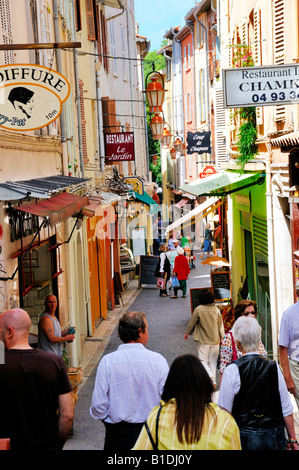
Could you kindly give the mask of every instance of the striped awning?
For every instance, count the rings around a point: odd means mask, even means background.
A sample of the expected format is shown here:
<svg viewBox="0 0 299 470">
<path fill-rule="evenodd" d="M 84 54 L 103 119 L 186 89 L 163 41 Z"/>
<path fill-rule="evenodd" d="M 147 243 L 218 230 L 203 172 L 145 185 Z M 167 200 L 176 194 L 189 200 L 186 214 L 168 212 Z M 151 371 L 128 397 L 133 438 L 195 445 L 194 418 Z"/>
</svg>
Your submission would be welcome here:
<svg viewBox="0 0 299 470">
<path fill-rule="evenodd" d="M 84 207 L 89 205 L 89 200 L 87 196 L 82 197 L 71 193 L 62 193 L 54 197 L 31 204 L 24 204 L 14 209 L 42 217 L 49 220 L 51 226 L 63 221 L 75 215 L 79 214 Z"/>
</svg>

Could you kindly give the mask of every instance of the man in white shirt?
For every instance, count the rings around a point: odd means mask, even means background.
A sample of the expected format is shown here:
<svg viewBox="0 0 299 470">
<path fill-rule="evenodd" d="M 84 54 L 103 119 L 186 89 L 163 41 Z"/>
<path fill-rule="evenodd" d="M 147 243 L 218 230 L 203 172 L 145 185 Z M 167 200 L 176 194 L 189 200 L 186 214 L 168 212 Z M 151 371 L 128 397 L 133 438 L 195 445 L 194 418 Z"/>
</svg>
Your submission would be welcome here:
<svg viewBox="0 0 299 470">
<path fill-rule="evenodd" d="M 150 411 L 159 404 L 160 399 L 169 369 L 167 362 L 161 354 L 151 351 L 145 348 L 148 341 L 148 327 L 145 315 L 141 312 L 126 312 L 120 320 L 118 330 L 119 335 L 124 344 L 120 345 L 116 351 L 103 357 L 98 366 L 90 411 L 91 416 L 104 422 L 106 430 L 104 450 L 117 452 L 126 451 L 132 449 L 139 435 L 141 429 Z"/>
<path fill-rule="evenodd" d="M 297 302 L 286 309 L 282 316 L 279 334 L 279 355 L 280 361 L 287 387 L 290 393 L 294 395 L 298 408 L 299 406 L 299 281 L 297 281 L 295 287 L 296 293 L 298 298 Z"/>
</svg>

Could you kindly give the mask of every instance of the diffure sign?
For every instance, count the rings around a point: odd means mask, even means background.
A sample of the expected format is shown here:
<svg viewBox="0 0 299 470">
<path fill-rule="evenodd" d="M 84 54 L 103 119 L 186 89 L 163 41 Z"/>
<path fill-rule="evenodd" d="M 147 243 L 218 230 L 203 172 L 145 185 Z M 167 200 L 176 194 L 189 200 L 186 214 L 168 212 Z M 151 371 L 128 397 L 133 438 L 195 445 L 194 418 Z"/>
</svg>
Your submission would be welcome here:
<svg viewBox="0 0 299 470">
<path fill-rule="evenodd" d="M 0 66 L 0 127 L 11 130 L 20 131 L 28 131 L 43 128 L 58 118 L 62 110 L 62 105 L 67 99 L 70 93 L 70 85 L 67 79 L 61 74 L 46 67 L 33 64 L 14 64 Z"/>
<path fill-rule="evenodd" d="M 269 106 L 285 104 L 293 104 L 299 102 L 299 64 L 288 64 L 290 65 L 270 66 L 241 68 L 225 69 L 223 71 L 224 108 L 253 107 Z"/>
</svg>

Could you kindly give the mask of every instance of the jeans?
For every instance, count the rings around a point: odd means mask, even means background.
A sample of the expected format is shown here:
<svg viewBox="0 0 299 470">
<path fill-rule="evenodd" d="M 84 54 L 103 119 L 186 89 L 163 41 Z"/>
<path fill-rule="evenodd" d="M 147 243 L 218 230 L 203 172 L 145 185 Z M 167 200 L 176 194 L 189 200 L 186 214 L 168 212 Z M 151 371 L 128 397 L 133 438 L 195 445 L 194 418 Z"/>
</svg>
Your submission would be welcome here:
<svg viewBox="0 0 299 470">
<path fill-rule="evenodd" d="M 104 450 L 112 452 L 125 452 L 131 450 L 135 444 L 142 428 L 144 423 L 127 423 L 123 421 L 115 424 L 105 423 L 106 432 L 105 437 Z"/>
<path fill-rule="evenodd" d="M 265 428 L 261 429 L 255 428 L 240 428 L 240 434 L 242 450 L 286 450 L 286 439 L 285 430 L 284 426 L 279 426 L 274 428 Z"/>
</svg>

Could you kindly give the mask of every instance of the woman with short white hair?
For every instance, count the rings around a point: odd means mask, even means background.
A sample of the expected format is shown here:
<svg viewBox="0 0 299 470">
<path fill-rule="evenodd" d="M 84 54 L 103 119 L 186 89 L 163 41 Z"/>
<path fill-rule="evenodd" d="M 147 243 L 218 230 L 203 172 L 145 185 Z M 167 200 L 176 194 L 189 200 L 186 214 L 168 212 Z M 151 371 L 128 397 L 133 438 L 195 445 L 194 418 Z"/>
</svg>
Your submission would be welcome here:
<svg viewBox="0 0 299 470">
<path fill-rule="evenodd" d="M 293 409 L 283 376 L 276 362 L 270 361 L 258 353 L 261 336 L 261 329 L 256 319 L 252 317 L 241 316 L 235 323 L 233 329 L 236 346 L 242 353 L 241 357 L 227 366 L 224 371 L 218 398 L 218 405 L 231 413 L 240 428 L 241 445 L 243 450 L 297 450 L 298 446 L 294 428 Z M 287 440 L 285 436 L 285 429 L 287 433 Z"/>
</svg>

